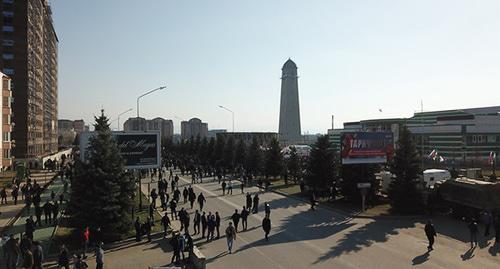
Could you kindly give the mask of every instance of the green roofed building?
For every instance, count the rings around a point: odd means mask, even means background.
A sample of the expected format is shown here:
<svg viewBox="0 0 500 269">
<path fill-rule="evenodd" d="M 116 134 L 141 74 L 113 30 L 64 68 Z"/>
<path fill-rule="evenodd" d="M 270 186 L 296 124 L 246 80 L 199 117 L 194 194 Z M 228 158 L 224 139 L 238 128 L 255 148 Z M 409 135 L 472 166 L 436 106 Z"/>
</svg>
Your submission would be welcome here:
<svg viewBox="0 0 500 269">
<path fill-rule="evenodd" d="M 343 129 L 329 129 L 328 133 L 332 146 L 338 150 L 340 149 L 340 139 L 342 132 L 360 131 L 375 132 L 393 131 L 395 143 L 399 136 L 399 130 L 405 124 L 413 135 L 419 151 L 427 163 L 435 162 L 427 158 L 428 154 L 434 150 L 444 159 L 438 158 L 439 162 L 447 165 L 488 166 L 488 158 L 491 152 L 500 153 L 500 106 L 489 107 L 438 111 L 422 112 L 415 113 L 413 117 L 409 118 L 376 119 L 345 123 Z"/>
</svg>

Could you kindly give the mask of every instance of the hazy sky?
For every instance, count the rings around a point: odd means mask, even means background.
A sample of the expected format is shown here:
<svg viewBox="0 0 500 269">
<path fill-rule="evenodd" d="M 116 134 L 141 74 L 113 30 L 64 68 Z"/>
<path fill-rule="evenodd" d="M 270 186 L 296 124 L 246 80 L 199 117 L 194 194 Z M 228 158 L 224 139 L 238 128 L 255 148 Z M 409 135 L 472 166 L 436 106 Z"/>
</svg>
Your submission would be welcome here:
<svg viewBox="0 0 500 269">
<path fill-rule="evenodd" d="M 336 128 L 346 121 L 387 117 L 407 117 L 420 108 L 420 99 L 424 104 L 424 111 L 500 105 L 500 1 L 421 0 L 417 1 L 354 1 L 317 0 L 313 1 L 273 0 L 242 1 L 232 0 L 191 1 L 143 0 L 51 0 L 59 42 L 59 117 L 91 121 L 102 106 L 111 119 L 129 108 L 134 108 L 133 112 L 121 117 L 121 122 L 135 115 L 136 97 L 154 87 L 165 85 L 169 88 L 141 99 L 140 116 L 173 118 L 175 133 L 180 132 L 179 119 L 198 117 L 209 124 L 209 129 L 222 128 L 231 129 L 231 114 L 217 107 L 223 105 L 235 111 L 235 131 L 278 131 L 281 66 L 290 56 L 298 66 L 302 132 L 323 133 L 331 126 L 331 114 L 335 115 Z"/>
</svg>

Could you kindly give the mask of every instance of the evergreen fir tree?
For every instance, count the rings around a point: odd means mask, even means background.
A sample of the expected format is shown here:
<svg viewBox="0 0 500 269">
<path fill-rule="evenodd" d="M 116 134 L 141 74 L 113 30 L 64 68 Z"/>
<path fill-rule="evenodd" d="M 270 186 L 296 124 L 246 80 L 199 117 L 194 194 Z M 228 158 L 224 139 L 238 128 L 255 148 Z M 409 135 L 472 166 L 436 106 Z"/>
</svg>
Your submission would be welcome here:
<svg viewBox="0 0 500 269">
<path fill-rule="evenodd" d="M 239 167 L 241 167 L 245 164 L 246 156 L 246 147 L 244 142 L 242 141 L 244 140 L 239 140 L 239 142 L 236 148 L 235 153 L 235 165 Z"/>
<path fill-rule="evenodd" d="M 102 110 L 101 116 L 95 118 L 96 122 L 94 125 L 95 129 L 94 136 L 89 139 L 87 162 L 77 162 L 75 174 L 71 190 L 70 211 L 72 223 L 79 231 L 88 226 L 94 229 L 100 227 L 102 231 L 103 239 L 107 241 L 119 239 L 131 229 L 132 225 L 131 213 L 133 206 L 133 196 L 135 188 L 134 179 L 125 172 L 124 165 L 124 161 L 119 154 L 119 150 L 115 141 L 112 137 L 107 118 Z"/>
<path fill-rule="evenodd" d="M 269 176 L 273 176 L 271 177 L 275 178 L 282 172 L 283 164 L 283 160 L 279 143 L 276 138 L 273 138 L 270 143 L 269 145 L 269 149 L 265 153 L 266 155 L 264 168 L 266 177 Z"/>
<path fill-rule="evenodd" d="M 208 145 L 208 140 L 205 136 L 201 141 L 201 143 L 199 149 L 199 158 L 202 163 L 207 163 Z"/>
<path fill-rule="evenodd" d="M 232 171 L 234 167 L 235 147 L 235 142 L 233 137 L 231 135 L 226 142 L 226 144 L 224 150 L 223 160 L 224 166 Z"/>
<path fill-rule="evenodd" d="M 222 164 L 222 160 L 224 155 L 225 142 L 225 140 L 224 136 L 220 135 L 219 135 L 216 140 L 215 143 L 215 148 L 213 156 L 213 161 L 214 165 L 219 166 L 223 165 Z"/>
<path fill-rule="evenodd" d="M 253 137 L 252 142 L 249 147 L 246 162 L 246 170 L 252 174 L 257 175 L 260 173 L 261 167 L 261 151 L 256 137 Z"/>
<path fill-rule="evenodd" d="M 357 186 L 358 183 L 371 183 L 371 187 L 367 194 L 367 200 L 371 200 L 376 196 L 378 189 L 377 190 L 378 183 L 375 175 L 377 166 L 372 164 L 346 164 L 341 166 L 341 172 L 342 180 L 339 184 L 341 192 L 345 200 L 352 202 L 357 202 L 361 201 L 361 195 L 360 191 Z"/>
<path fill-rule="evenodd" d="M 300 176 L 301 170 L 301 166 L 299 157 L 297 153 L 297 149 L 295 147 L 291 147 L 290 149 L 290 153 L 287 164 L 288 174 L 297 184 L 298 179 Z"/>
<path fill-rule="evenodd" d="M 405 126 L 400 133 L 395 152 L 394 160 L 391 165 L 391 171 L 395 178 L 390 184 L 388 192 L 392 208 L 396 212 L 406 214 L 417 213 L 422 211 L 422 201 L 421 194 L 417 187 L 417 181 L 420 170 L 419 165 L 419 156 L 414 141 L 412 140 L 410 131 Z"/>
<path fill-rule="evenodd" d="M 318 137 L 316 143 L 312 147 L 307 165 L 306 176 L 306 184 L 318 190 L 329 188 L 327 187 L 334 182 L 335 176 L 335 154 L 333 149 L 331 149 L 330 143 L 327 135 Z"/>
<path fill-rule="evenodd" d="M 213 166 L 216 164 L 213 162 L 213 158 L 215 149 L 215 139 L 216 138 L 212 137 L 209 142 L 207 147 L 206 160 L 209 164 Z"/>
</svg>

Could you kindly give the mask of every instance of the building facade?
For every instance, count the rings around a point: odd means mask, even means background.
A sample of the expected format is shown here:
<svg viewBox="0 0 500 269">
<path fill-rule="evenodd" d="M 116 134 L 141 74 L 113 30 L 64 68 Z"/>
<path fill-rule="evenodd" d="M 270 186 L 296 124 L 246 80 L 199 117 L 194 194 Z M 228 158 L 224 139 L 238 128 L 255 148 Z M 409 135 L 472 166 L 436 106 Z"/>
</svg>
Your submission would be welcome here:
<svg viewBox="0 0 500 269">
<path fill-rule="evenodd" d="M 300 119 L 299 99 L 298 90 L 298 86 L 297 65 L 289 58 L 282 67 L 280 112 L 279 121 L 279 138 L 282 144 L 288 145 L 289 144 L 293 144 L 302 141 Z"/>
<path fill-rule="evenodd" d="M 196 138 L 197 137 L 203 138 L 207 137 L 208 133 L 208 125 L 207 123 L 203 123 L 200 119 L 196 118 L 189 119 L 191 120 L 181 122 L 181 138 L 182 140 L 189 139 L 192 137 Z"/>
<path fill-rule="evenodd" d="M 143 131 L 156 130 L 160 131 L 160 135 L 162 139 L 173 139 L 173 124 L 172 120 L 167 120 L 159 117 L 149 120 L 139 117 L 133 117 L 124 122 L 123 127 L 123 131 L 138 131 L 142 130 Z"/>
<path fill-rule="evenodd" d="M 2 169 L 6 169 L 12 165 L 11 148 L 12 150 L 11 133 L 13 124 L 11 119 L 12 115 L 12 111 L 11 106 L 12 102 L 11 79 L 7 76 L 0 72 L 0 75 L 2 78 L 1 90 L 2 94 L 2 117 L 1 121 L 2 131 L 2 142 L 0 145 L 0 159 L 2 160 L 1 167 Z"/>
<path fill-rule="evenodd" d="M 221 133 L 225 133 L 228 131 L 225 129 L 211 129 L 213 130 L 208 130 L 207 138 L 216 138 L 217 136 L 217 134 Z"/>
<path fill-rule="evenodd" d="M 14 100 L 13 107 L 13 120 L 15 127 L 12 131 L 12 139 L 15 143 L 12 154 L 17 158 L 30 158 L 43 156 L 56 152 L 58 148 L 57 123 L 57 83 L 58 69 L 57 65 L 58 39 L 53 26 L 52 12 L 47 0 L 27 0 L 21 1 L 3 0 L 0 24 L 1 28 L 0 37 L 2 43 L 1 50 L 0 69 L 13 80 L 11 86 Z"/>
<path fill-rule="evenodd" d="M 435 161 L 425 157 L 435 149 L 439 156 L 443 157 L 443 163 L 449 165 L 478 166 L 488 166 L 488 158 L 491 152 L 500 154 L 500 106 L 489 107 L 423 112 L 415 113 L 413 117 L 407 118 L 365 120 L 357 122 L 344 123 L 344 129 L 328 130 L 330 141 L 333 147 L 338 150 L 340 146 L 340 137 L 343 132 L 352 131 L 366 131 L 371 132 L 386 131 L 393 132 L 395 144 L 397 142 L 401 128 L 405 126 L 409 129 L 419 152 L 425 163 L 431 164 Z"/>
</svg>

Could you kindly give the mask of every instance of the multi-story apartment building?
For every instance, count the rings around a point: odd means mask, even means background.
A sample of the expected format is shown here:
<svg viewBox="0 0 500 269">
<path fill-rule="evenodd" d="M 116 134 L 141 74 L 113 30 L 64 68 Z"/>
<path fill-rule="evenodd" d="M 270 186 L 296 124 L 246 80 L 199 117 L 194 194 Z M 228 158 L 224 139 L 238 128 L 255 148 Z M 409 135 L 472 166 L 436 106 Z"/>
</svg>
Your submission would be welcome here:
<svg viewBox="0 0 500 269">
<path fill-rule="evenodd" d="M 2 143 L 0 143 L 0 150 L 1 168 L 4 169 L 9 167 L 12 165 L 11 150 L 12 147 L 11 142 L 11 133 L 13 125 L 11 119 L 12 114 L 11 105 L 12 101 L 11 80 L 9 77 L 0 72 L 0 75 L 2 79 L 1 87 L 2 99 L 2 116 L 1 120 L 2 136 Z"/>
<path fill-rule="evenodd" d="M 12 154 L 17 158 L 34 158 L 56 152 L 58 148 L 57 125 L 57 79 L 58 73 L 57 65 L 58 39 L 53 26 L 52 12 L 47 0 L 2 0 L 1 5 L 2 9 L 0 24 L 1 28 L 0 37 L 1 42 L 0 51 L 1 56 L 0 63 L 0 69 L 13 80 L 11 86 L 14 100 L 13 107 L 13 120 L 15 124 L 12 133 L 12 139 L 15 143 Z"/>
<path fill-rule="evenodd" d="M 123 127 L 123 131 L 145 131 L 156 130 L 160 131 L 160 135 L 162 139 L 171 139 L 173 136 L 173 124 L 172 120 L 167 120 L 159 117 L 149 120 L 139 117 L 133 117 L 124 122 Z"/>
<path fill-rule="evenodd" d="M 197 137 L 203 138 L 208 136 L 208 125 L 207 123 L 203 123 L 200 119 L 196 118 L 189 119 L 191 120 L 181 122 L 181 139 L 189 139 L 192 137 L 196 138 Z"/>
</svg>

